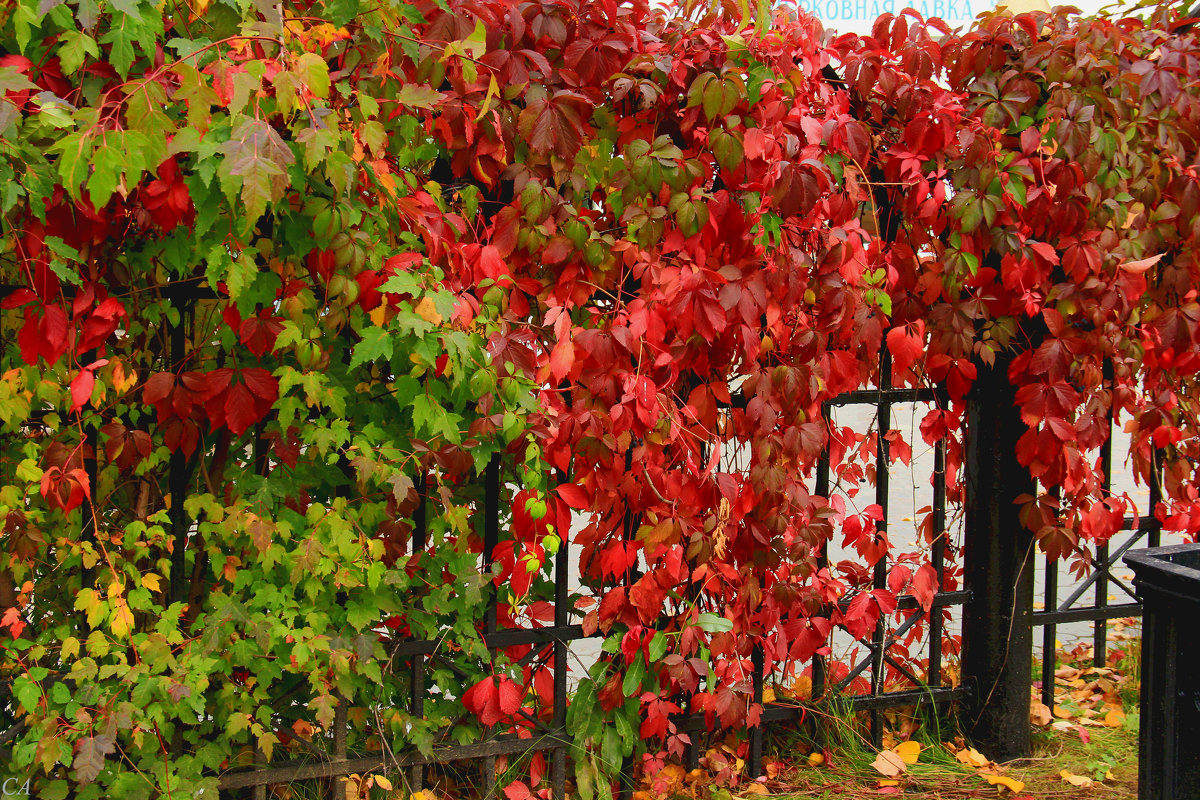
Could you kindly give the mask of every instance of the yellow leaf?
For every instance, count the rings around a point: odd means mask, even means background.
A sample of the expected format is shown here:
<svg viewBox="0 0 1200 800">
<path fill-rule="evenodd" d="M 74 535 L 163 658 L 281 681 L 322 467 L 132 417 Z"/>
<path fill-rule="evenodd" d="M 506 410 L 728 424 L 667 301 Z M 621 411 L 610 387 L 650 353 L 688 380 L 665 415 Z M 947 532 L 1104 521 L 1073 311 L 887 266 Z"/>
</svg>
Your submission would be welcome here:
<svg viewBox="0 0 1200 800">
<path fill-rule="evenodd" d="M 484 99 L 480 106 L 478 115 L 475 120 L 476 124 L 486 115 L 489 109 L 489 104 L 491 100 L 499 95 L 499 88 L 494 73 L 490 77 L 489 85 Z"/>
<path fill-rule="evenodd" d="M 1059 774 L 1062 779 L 1074 786 L 1083 787 L 1091 786 L 1093 783 L 1092 779 L 1085 776 L 1075 775 L 1064 768 Z"/>
<path fill-rule="evenodd" d="M 881 751 L 871 766 L 887 778 L 893 778 L 906 771 L 906 765 L 904 760 L 896 753 L 892 751 Z"/>
<path fill-rule="evenodd" d="M 432 299 L 428 297 L 422 297 L 417 303 L 414 309 L 415 313 L 425 320 L 433 324 L 439 324 L 443 321 L 440 314 L 437 310 Z"/>
<path fill-rule="evenodd" d="M 143 587 L 153 592 L 157 592 L 160 591 L 160 578 L 158 575 L 151 573 L 147 573 L 142 576 L 141 583 Z"/>
<path fill-rule="evenodd" d="M 894 750 L 906 764 L 913 764 L 917 763 L 921 749 L 920 743 L 913 741 L 906 741 L 897 745 Z"/>
<path fill-rule="evenodd" d="M 1024 788 L 1024 782 L 1004 776 L 987 774 L 983 775 L 990 785 L 999 785 L 1007 788 L 1014 793 L 1020 793 Z"/>
<path fill-rule="evenodd" d="M 775 690 L 771 687 L 764 687 L 762 701 L 765 704 L 775 702 L 776 698 Z"/>
<path fill-rule="evenodd" d="M 1123 711 L 1116 709 L 1114 709 L 1107 712 L 1103 719 L 1104 725 L 1115 728 L 1120 727 L 1124 724 L 1125 718 Z"/>
<path fill-rule="evenodd" d="M 1053 715 L 1049 707 L 1043 703 L 1034 701 L 1031 705 L 1030 715 L 1032 723 L 1040 727 L 1044 727 L 1050 724 L 1053 720 Z"/>
<path fill-rule="evenodd" d="M 744 795 L 765 795 L 769 794 L 769 791 L 763 783 L 755 782 L 747 784 L 744 790 Z"/>
<path fill-rule="evenodd" d="M 126 368 L 122 361 L 115 359 L 111 363 L 111 382 L 118 394 L 123 394 L 137 385 L 137 375 L 136 371 L 132 371 L 126 372 Z"/>
<path fill-rule="evenodd" d="M 1054 716 L 1063 719 L 1070 719 L 1073 715 L 1071 711 L 1062 705 L 1055 705 L 1053 711 Z"/>
<path fill-rule="evenodd" d="M 393 788 L 390 780 L 383 776 L 378 775 L 374 777 L 375 784 L 381 788 L 389 791 Z"/>
<path fill-rule="evenodd" d="M 956 753 L 956 758 L 963 763 L 973 767 L 982 767 L 986 766 L 990 763 L 989 759 L 974 748 L 967 747 Z"/>
<path fill-rule="evenodd" d="M 112 631 L 115 637 L 120 638 L 124 638 L 128 635 L 134 624 L 134 617 L 126 602 L 123 598 L 117 598 L 113 600 L 112 626 Z"/>
<path fill-rule="evenodd" d="M 819 752 L 812 752 L 807 758 L 808 765 L 814 767 L 822 765 L 825 760 L 823 754 Z"/>
<path fill-rule="evenodd" d="M 118 582 L 112 582 L 107 589 L 107 597 L 111 599 L 121 597 L 123 593 L 123 585 Z"/>
<path fill-rule="evenodd" d="M 409 796 L 409 800 L 435 800 L 431 793 L 422 790 L 420 791 L 414 792 Z"/>
<path fill-rule="evenodd" d="M 887 779 L 881 779 L 877 781 L 878 787 L 899 786 L 901 781 Z"/>
</svg>

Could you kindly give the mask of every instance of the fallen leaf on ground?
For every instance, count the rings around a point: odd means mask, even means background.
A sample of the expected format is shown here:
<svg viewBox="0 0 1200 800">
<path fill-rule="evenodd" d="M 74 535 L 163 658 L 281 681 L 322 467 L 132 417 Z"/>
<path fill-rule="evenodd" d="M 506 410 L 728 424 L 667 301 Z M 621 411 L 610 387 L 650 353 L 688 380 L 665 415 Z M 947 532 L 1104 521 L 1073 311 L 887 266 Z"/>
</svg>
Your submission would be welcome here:
<svg viewBox="0 0 1200 800">
<path fill-rule="evenodd" d="M 1053 711 L 1053 715 L 1061 719 L 1069 719 L 1073 716 L 1073 712 L 1069 709 L 1062 705 L 1055 705 Z"/>
<path fill-rule="evenodd" d="M 974 748 L 968 747 L 959 751 L 955 754 L 957 759 L 963 763 L 973 767 L 984 767 L 991 763 L 989 759 Z"/>
<path fill-rule="evenodd" d="M 1091 778 L 1084 776 L 1076 775 L 1064 769 L 1060 771 L 1059 776 L 1066 782 L 1078 787 L 1090 787 L 1094 782 Z"/>
<path fill-rule="evenodd" d="M 880 752 L 874 762 L 872 763 L 872 767 L 885 776 L 889 778 L 893 778 L 906 771 L 906 765 L 903 759 L 895 752 L 886 750 Z"/>
<path fill-rule="evenodd" d="M 921 749 L 921 745 L 917 742 L 909 740 L 899 744 L 893 749 L 898 754 L 905 764 L 913 764 L 917 763 Z"/>
<path fill-rule="evenodd" d="M 763 783 L 755 782 L 747 784 L 743 792 L 744 795 L 765 795 L 769 794 L 769 791 Z"/>
<path fill-rule="evenodd" d="M 1013 794 L 1020 793 L 1024 788 L 1024 782 L 1000 775 L 984 774 L 983 777 L 987 780 L 989 784 L 1003 786 L 1010 790 Z"/>
<path fill-rule="evenodd" d="M 1115 709 L 1110 711 L 1104 716 L 1103 721 L 1106 726 L 1115 728 L 1120 727 L 1124 724 L 1125 718 L 1125 714 L 1121 711 Z"/>
<path fill-rule="evenodd" d="M 1039 702 L 1035 702 L 1031 704 L 1030 717 L 1032 723 L 1040 727 L 1044 727 L 1053 721 L 1053 715 L 1049 707 L 1043 703 Z"/>
</svg>

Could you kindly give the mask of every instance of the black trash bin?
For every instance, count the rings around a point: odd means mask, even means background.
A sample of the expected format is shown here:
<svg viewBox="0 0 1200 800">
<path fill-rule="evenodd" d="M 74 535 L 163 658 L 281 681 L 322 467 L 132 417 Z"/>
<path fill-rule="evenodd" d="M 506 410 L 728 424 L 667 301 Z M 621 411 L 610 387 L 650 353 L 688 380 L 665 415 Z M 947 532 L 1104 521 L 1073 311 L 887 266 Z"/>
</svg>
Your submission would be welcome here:
<svg viewBox="0 0 1200 800">
<path fill-rule="evenodd" d="M 1139 800 L 1200 800 L 1200 544 L 1190 544 L 1134 550 L 1123 559 L 1135 572 L 1134 585 L 1144 607 L 1139 748 Z"/>
</svg>

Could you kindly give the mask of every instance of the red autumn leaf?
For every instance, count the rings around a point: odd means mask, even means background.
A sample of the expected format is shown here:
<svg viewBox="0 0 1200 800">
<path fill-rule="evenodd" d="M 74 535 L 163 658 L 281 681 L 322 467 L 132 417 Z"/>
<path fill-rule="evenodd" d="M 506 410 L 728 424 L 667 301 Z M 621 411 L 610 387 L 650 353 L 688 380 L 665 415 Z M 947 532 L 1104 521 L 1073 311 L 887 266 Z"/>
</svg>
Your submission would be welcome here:
<svg viewBox="0 0 1200 800">
<path fill-rule="evenodd" d="M 920 567 L 911 580 L 910 592 L 920 605 L 923 610 L 927 613 L 931 610 L 934 598 L 938 588 L 937 573 L 934 567 L 927 563 Z"/>
<path fill-rule="evenodd" d="M 826 617 L 810 617 L 805 620 L 792 639 L 789 655 L 798 661 L 808 661 L 820 650 L 825 646 L 832 628 L 832 622 Z"/>
<path fill-rule="evenodd" d="M 237 383 L 232 386 L 226 394 L 223 406 L 225 425 L 236 435 L 240 435 L 261 418 L 258 412 L 255 399 L 246 383 Z"/>
<path fill-rule="evenodd" d="M 44 471 L 40 486 L 40 492 L 51 506 L 62 509 L 65 513 L 69 513 L 90 497 L 90 481 L 85 470 L 76 467 L 65 472 L 61 467 L 53 466 Z"/>
<path fill-rule="evenodd" d="M 272 376 L 268 370 L 256 367 L 242 369 L 239 375 L 241 380 L 255 397 L 273 404 L 278 398 L 278 380 Z"/>
<path fill-rule="evenodd" d="M 463 696 L 463 705 L 486 726 L 491 727 L 517 712 L 520 708 L 523 692 L 509 677 L 487 677 L 470 688 Z"/>
<path fill-rule="evenodd" d="M 564 338 L 555 345 L 550 356 L 550 372 L 552 382 L 557 385 L 568 375 L 575 360 L 574 344 L 570 339 Z"/>
<path fill-rule="evenodd" d="M 36 301 L 39 297 L 30 289 L 25 287 L 21 287 L 14 290 L 6 296 L 0 303 L 0 308 L 7 310 L 17 308 L 28 303 Z"/>
<path fill-rule="evenodd" d="M 655 572 L 649 572 L 641 577 L 629 590 L 629 602 L 638 612 L 639 617 L 643 623 L 648 625 L 663 614 L 664 609 L 663 605 L 667 595 L 667 588 L 661 585 Z"/>
<path fill-rule="evenodd" d="M 895 327 L 889 330 L 886 337 L 887 345 L 893 359 L 893 368 L 898 372 L 908 371 L 920 358 L 923 351 L 925 326 L 922 320 L 917 321 L 901 327 Z"/>
<path fill-rule="evenodd" d="M 584 489 L 578 485 L 572 484 L 562 484 L 557 487 L 557 492 L 564 502 L 572 509 L 581 510 L 587 509 L 590 505 L 590 501 Z"/>
<path fill-rule="evenodd" d="M 70 384 L 70 392 L 72 400 L 70 411 L 74 413 L 79 411 L 89 402 L 95 383 L 94 372 L 89 368 L 84 368 L 72 380 Z"/>
<path fill-rule="evenodd" d="M 1154 256 L 1138 260 L 1122 263 L 1119 269 L 1132 274 L 1142 274 L 1146 272 L 1166 255 L 1161 253 Z"/>
<path fill-rule="evenodd" d="M 537 796 L 533 794 L 528 785 L 519 780 L 515 780 L 504 788 L 504 794 L 507 800 L 536 800 Z"/>
<path fill-rule="evenodd" d="M 283 325 L 278 318 L 271 316 L 265 317 L 251 317 L 242 321 L 239 327 L 239 337 L 242 343 L 255 355 L 260 357 L 274 349 L 276 339 L 283 329 Z"/>
<path fill-rule="evenodd" d="M 842 623 L 848 632 L 857 639 L 862 639 L 875 627 L 880 615 L 880 609 L 872 593 L 861 592 L 852 599 L 843 615 Z"/>
<path fill-rule="evenodd" d="M 14 606 L 10 606 L 4 613 L 3 617 L 0 620 L 0 628 L 8 628 L 12 637 L 15 639 L 20 637 L 26 627 L 26 623 L 21 619 L 19 609 Z"/>
<path fill-rule="evenodd" d="M 617 619 L 624 611 L 626 604 L 625 587 L 618 587 L 607 592 L 602 599 L 598 611 L 599 627 L 607 633 Z"/>
<path fill-rule="evenodd" d="M 910 568 L 903 564 L 897 564 L 891 568 L 888 574 L 887 581 L 888 587 L 893 593 L 898 595 L 902 593 L 912 578 L 912 572 Z"/>
<path fill-rule="evenodd" d="M 940 409 L 932 409 L 925 415 L 919 426 L 922 438 L 926 443 L 932 446 L 947 436 L 954 423 L 952 412 Z"/>
</svg>

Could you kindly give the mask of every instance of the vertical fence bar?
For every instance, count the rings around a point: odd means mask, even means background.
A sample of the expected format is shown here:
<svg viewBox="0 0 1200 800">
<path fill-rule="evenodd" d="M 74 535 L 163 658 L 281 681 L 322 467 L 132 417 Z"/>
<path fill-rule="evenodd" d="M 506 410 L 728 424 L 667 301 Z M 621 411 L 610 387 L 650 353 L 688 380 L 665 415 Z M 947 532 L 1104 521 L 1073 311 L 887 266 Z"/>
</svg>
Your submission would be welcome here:
<svg viewBox="0 0 1200 800">
<path fill-rule="evenodd" d="M 89 483 L 89 490 L 80 506 L 81 518 L 80 541 L 85 544 L 94 542 L 97 534 L 96 526 L 97 520 L 94 499 L 97 489 L 98 476 L 97 451 L 99 444 L 97 430 L 99 426 L 94 422 L 84 430 L 84 409 L 80 408 L 74 415 L 74 420 L 83 432 L 82 453 L 83 466 Z M 80 589 L 88 587 L 93 583 L 94 573 L 93 569 L 86 566 L 82 568 Z M 82 360 L 86 365 L 96 361 L 96 352 L 91 350 L 82 355 Z"/>
<path fill-rule="evenodd" d="M 553 725 L 556 732 L 565 732 L 566 715 L 568 698 L 567 692 L 568 648 L 563 636 L 569 623 L 569 530 L 558 530 L 559 549 L 555 557 L 555 599 L 554 604 L 555 626 L 558 630 L 554 644 Z M 559 741 L 552 752 L 551 777 L 553 800 L 565 800 L 567 742 Z M 558 483 L 566 483 L 566 475 L 560 472 L 558 476 Z"/>
<path fill-rule="evenodd" d="M 876 481 L 875 496 L 876 502 L 882 509 L 882 518 L 876 522 L 876 537 L 886 539 L 888 531 L 889 493 L 889 465 L 890 447 L 886 437 L 891 428 L 891 404 L 885 394 L 891 386 L 891 356 L 885 345 L 881 352 L 878 384 L 880 395 L 876 406 L 877 416 Z M 872 646 L 873 656 L 871 690 L 872 697 L 882 695 L 886 667 L 885 656 L 885 640 L 887 624 L 887 615 L 881 613 L 873 631 Z M 873 585 L 876 590 L 886 588 L 888 566 L 886 552 L 874 565 Z M 872 745 L 880 748 L 882 741 L 882 714 L 877 708 L 872 708 L 870 715 Z"/>
<path fill-rule="evenodd" d="M 818 496 L 828 499 L 830 492 L 830 470 L 829 451 L 827 446 L 822 453 L 817 465 L 815 492 Z M 815 700 L 823 695 L 826 681 L 826 668 L 824 656 L 815 653 L 812 660 L 811 699 Z M 817 559 L 818 569 L 828 568 L 828 539 L 821 544 Z M 826 436 L 830 435 L 831 426 L 831 411 L 829 406 L 822 405 L 822 415 L 826 430 Z"/>
<path fill-rule="evenodd" d="M 933 541 L 931 551 L 931 562 L 936 578 L 936 592 L 940 593 L 943 589 L 944 556 L 947 543 L 946 514 L 945 442 L 941 439 L 935 444 L 934 458 L 932 521 Z M 928 686 L 940 686 L 941 680 L 943 621 L 943 613 L 941 607 L 933 607 L 930 613 L 930 636 L 929 663 L 926 679 Z"/>
<path fill-rule="evenodd" d="M 1157 547 L 1161 546 L 1161 524 L 1156 515 L 1157 508 L 1162 499 L 1161 479 L 1159 457 L 1159 451 L 1155 448 L 1152 452 L 1152 462 L 1151 473 L 1149 477 L 1149 508 L 1146 515 L 1148 527 L 1148 547 Z"/>
<path fill-rule="evenodd" d="M 336 694 L 337 706 L 335 711 L 334 730 L 334 763 L 345 761 L 347 757 L 347 735 L 348 731 L 347 708 L 347 699 L 339 693 Z M 332 794 L 333 800 L 345 800 L 347 793 L 346 789 L 347 779 L 343 777 L 336 777 L 332 783 Z"/>
<path fill-rule="evenodd" d="M 1056 625 L 1051 622 L 1042 625 L 1042 703 L 1052 710 L 1054 706 L 1056 658 Z M 1048 556 L 1045 560 L 1044 593 L 1044 606 L 1047 611 L 1057 610 L 1057 577 L 1058 561 Z"/>
<path fill-rule="evenodd" d="M 495 548 L 498 544 L 500 508 L 500 455 L 494 453 L 485 471 L 485 484 L 483 562 L 485 571 L 490 569 Z M 496 759 L 493 755 L 483 758 L 482 779 L 483 798 L 489 798 L 495 795 L 495 771 Z M 484 629 L 485 635 L 497 632 L 497 605 L 495 593 L 491 593 L 485 614 Z"/>
<path fill-rule="evenodd" d="M 1108 578 L 1110 566 L 1110 556 L 1108 542 L 1096 547 L 1095 567 L 1098 571 L 1095 586 L 1095 606 L 1099 608 L 1108 606 Z M 1108 434 L 1101 448 L 1102 493 L 1105 500 L 1112 495 L 1112 436 L 1114 417 L 1111 399 L 1108 414 Z M 1102 667 L 1106 664 L 1107 648 L 1107 631 L 1108 619 L 1098 617 L 1093 623 L 1093 666 Z M 1110 393 L 1113 389 L 1113 369 L 1110 361 L 1106 360 L 1103 367 L 1103 376 Z"/>
<path fill-rule="evenodd" d="M 748 775 L 751 779 L 757 779 L 762 773 L 763 741 L 763 728 L 761 722 L 749 729 L 749 741 L 747 765 Z M 752 667 L 753 702 L 761 706 L 763 700 L 764 678 L 764 653 L 761 643 L 756 643 L 753 647 L 751 655 Z"/>
<path fill-rule="evenodd" d="M 631 755 L 622 759 L 618 779 L 618 790 L 616 797 L 620 800 L 628 800 L 632 795 L 634 787 L 634 778 L 633 774 L 635 763 Z M 622 541 L 628 543 L 635 540 L 638 520 L 630 505 L 628 496 L 622 522 Z M 637 580 L 639 571 L 635 563 L 627 569 L 624 576 L 625 586 L 629 587 Z M 634 442 L 631 442 L 625 453 L 625 472 L 630 474 L 633 470 L 633 452 Z"/>
<path fill-rule="evenodd" d="M 267 790 L 268 788 L 266 784 L 259 784 L 254 786 L 252 792 L 253 800 L 267 800 Z M 254 749 L 254 760 L 257 767 L 265 767 L 267 763 L 266 755 L 261 748 L 256 745 Z M 336 800 L 343 800 L 344 794 L 343 795 Z"/>
<path fill-rule="evenodd" d="M 414 513 L 414 522 L 411 546 L 413 556 L 424 551 L 427 540 L 427 504 L 426 500 L 428 489 L 427 474 L 423 466 L 414 484 L 419 498 Z M 412 656 L 410 664 L 410 713 L 416 718 L 423 717 L 425 690 L 425 656 L 419 653 Z M 408 769 L 408 783 L 411 792 L 422 791 L 424 784 L 424 765 L 414 765 Z"/>
<path fill-rule="evenodd" d="M 484 535 L 483 546 L 483 565 L 485 572 L 491 567 L 494 551 L 498 543 L 500 508 L 500 458 L 497 453 L 491 459 L 485 470 Z M 485 615 L 485 634 L 495 633 L 497 626 L 497 605 L 494 592 L 489 601 Z"/>
<path fill-rule="evenodd" d="M 169 516 L 172 530 L 173 548 L 171 558 L 171 596 L 173 602 L 187 602 L 187 582 L 185 578 L 187 533 L 188 527 L 184 512 L 184 497 L 187 488 L 186 459 L 181 447 L 171 453 L 168 470 L 168 487 L 172 500 Z M 185 315 L 181 307 L 177 322 L 169 328 L 169 359 L 172 372 L 180 368 L 186 356 Z"/>
</svg>

